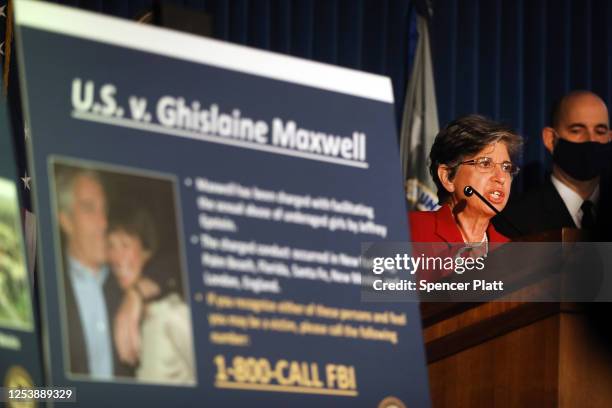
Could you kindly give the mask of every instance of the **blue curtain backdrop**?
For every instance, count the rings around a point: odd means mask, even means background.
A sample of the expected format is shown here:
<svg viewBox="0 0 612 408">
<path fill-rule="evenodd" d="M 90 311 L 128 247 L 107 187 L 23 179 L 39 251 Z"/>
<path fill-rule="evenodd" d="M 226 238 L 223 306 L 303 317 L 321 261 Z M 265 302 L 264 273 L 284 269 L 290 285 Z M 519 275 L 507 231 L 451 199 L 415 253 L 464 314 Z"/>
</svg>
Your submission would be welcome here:
<svg viewBox="0 0 612 408">
<path fill-rule="evenodd" d="M 550 163 L 541 142 L 540 129 L 546 124 L 553 101 L 569 90 L 580 88 L 594 90 L 610 105 L 612 98 L 612 0 L 432 0 L 433 17 L 430 25 L 439 117 L 442 125 L 462 114 L 478 112 L 510 124 L 526 137 L 523 171 L 512 187 L 519 191 L 541 182 Z M 168 0 L 168 2 L 208 13 L 214 18 L 214 38 L 389 76 L 392 80 L 396 103 L 396 115 L 399 125 L 411 63 L 417 41 L 415 0 Z M 131 19 L 152 7 L 153 0 L 56 0 L 54 2 Z M 10 88 L 18 81 L 11 79 Z"/>
<path fill-rule="evenodd" d="M 416 12 L 411 0 L 175 0 L 165 2 L 208 13 L 213 17 L 215 38 L 258 48 L 383 75 L 391 77 L 395 96 L 397 125 L 401 117 L 408 76 L 416 45 Z M 151 8 L 153 0 L 59 0 L 54 2 L 130 19 Z"/>
<path fill-rule="evenodd" d="M 463 114 L 478 112 L 512 125 L 527 138 L 523 165 L 524 171 L 513 187 L 520 191 L 542 180 L 549 165 L 549 159 L 541 141 L 540 130 L 547 122 L 553 102 L 566 92 L 575 89 L 589 89 L 600 95 L 607 103 L 610 109 L 612 100 L 612 0 L 433 0 L 434 15 L 431 26 L 434 64 L 440 123 L 444 123 Z"/>
</svg>

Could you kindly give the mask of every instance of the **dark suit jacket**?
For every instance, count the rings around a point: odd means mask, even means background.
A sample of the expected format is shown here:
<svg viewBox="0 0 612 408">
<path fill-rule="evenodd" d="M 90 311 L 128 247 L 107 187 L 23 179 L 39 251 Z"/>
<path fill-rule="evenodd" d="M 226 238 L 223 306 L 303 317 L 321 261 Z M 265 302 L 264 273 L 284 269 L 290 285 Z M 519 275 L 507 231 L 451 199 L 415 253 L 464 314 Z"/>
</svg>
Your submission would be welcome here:
<svg viewBox="0 0 612 408">
<path fill-rule="evenodd" d="M 498 216 L 492 220 L 496 228 L 505 235 L 512 238 L 516 238 L 521 235 L 529 235 L 541 232 L 555 230 L 565 227 L 576 228 L 575 224 L 561 197 L 548 176 L 545 183 L 515 199 L 511 198 L 507 206 L 501 213 L 519 229 L 522 234 L 512 228 L 503 218 Z"/>
<path fill-rule="evenodd" d="M 70 371 L 75 374 L 90 374 L 85 339 L 74 291 L 68 273 L 67 267 L 65 267 L 64 281 L 67 325 L 68 331 L 68 345 L 70 356 Z M 109 275 L 104 285 L 104 293 L 109 321 L 113 355 L 114 372 L 115 376 L 134 377 L 134 369 L 126 364 L 121 363 L 116 352 L 113 336 L 113 321 L 122 300 L 123 296 L 122 292 L 113 276 Z"/>
<path fill-rule="evenodd" d="M 502 218 L 498 216 L 493 219 L 494 226 L 505 235 L 514 238 L 553 230 L 557 230 L 565 227 L 577 228 L 561 197 L 548 176 L 546 182 L 534 189 L 520 196 L 516 199 L 512 198 L 502 213 L 507 218 L 523 233 L 521 235 L 516 231 Z M 598 229 L 592 233 L 592 240 L 609 240 L 612 229 L 612 219 L 610 210 L 612 203 L 612 191 L 609 177 L 602 177 L 600 184 L 600 195 L 596 220 Z"/>
</svg>

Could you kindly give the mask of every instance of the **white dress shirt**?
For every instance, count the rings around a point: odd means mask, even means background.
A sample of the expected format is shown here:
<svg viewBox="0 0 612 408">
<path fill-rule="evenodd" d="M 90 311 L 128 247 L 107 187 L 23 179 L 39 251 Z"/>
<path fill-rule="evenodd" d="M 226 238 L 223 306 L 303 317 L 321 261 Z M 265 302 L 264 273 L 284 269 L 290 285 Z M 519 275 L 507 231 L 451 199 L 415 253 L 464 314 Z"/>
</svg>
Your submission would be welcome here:
<svg viewBox="0 0 612 408">
<path fill-rule="evenodd" d="M 561 197 L 577 228 L 581 228 L 582 224 L 583 212 L 581 208 L 582 205 L 585 200 L 576 192 L 570 188 L 553 175 L 551 175 L 551 181 L 554 186 Z M 591 201 L 597 207 L 600 193 L 599 183 L 587 200 Z"/>
<path fill-rule="evenodd" d="M 113 352 L 109 318 L 104 293 L 104 283 L 108 277 L 109 271 L 106 265 L 96 272 L 88 268 L 70 256 L 69 261 L 69 277 L 74 290 L 86 347 L 89 368 L 91 376 L 97 379 L 110 379 L 113 375 Z"/>
</svg>

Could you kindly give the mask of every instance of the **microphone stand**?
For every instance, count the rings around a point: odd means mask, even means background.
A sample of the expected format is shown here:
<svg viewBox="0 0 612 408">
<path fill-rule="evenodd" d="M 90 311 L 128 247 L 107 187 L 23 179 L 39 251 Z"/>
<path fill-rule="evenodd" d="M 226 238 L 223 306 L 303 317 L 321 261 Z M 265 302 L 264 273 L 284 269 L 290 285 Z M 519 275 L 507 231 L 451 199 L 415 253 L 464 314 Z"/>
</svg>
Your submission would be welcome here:
<svg viewBox="0 0 612 408">
<path fill-rule="evenodd" d="M 521 236 L 525 234 L 517 227 L 506 217 L 499 211 L 483 196 L 476 190 L 471 186 L 467 185 L 463 191 L 466 197 L 470 197 L 473 195 L 475 195 L 490 208 L 499 216 Z"/>
</svg>

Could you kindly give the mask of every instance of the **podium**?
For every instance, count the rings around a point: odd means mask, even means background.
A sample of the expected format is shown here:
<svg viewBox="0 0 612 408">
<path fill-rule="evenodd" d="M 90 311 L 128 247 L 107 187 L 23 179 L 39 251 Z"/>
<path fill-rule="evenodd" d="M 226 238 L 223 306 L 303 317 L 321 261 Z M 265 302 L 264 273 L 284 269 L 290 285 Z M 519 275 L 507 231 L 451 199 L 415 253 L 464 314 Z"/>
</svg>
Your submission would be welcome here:
<svg viewBox="0 0 612 408">
<path fill-rule="evenodd" d="M 612 407 L 612 345 L 605 345 L 592 331 L 584 304 L 563 302 L 533 303 L 520 301 L 502 302 L 497 301 L 476 303 L 423 303 L 421 307 L 432 403 L 434 407 Z M 528 238 L 531 241 L 553 241 L 570 242 L 581 238 L 576 230 L 565 229 Z"/>
</svg>

